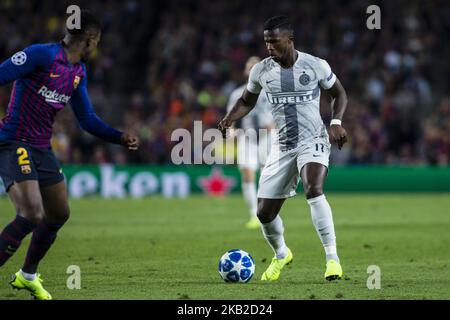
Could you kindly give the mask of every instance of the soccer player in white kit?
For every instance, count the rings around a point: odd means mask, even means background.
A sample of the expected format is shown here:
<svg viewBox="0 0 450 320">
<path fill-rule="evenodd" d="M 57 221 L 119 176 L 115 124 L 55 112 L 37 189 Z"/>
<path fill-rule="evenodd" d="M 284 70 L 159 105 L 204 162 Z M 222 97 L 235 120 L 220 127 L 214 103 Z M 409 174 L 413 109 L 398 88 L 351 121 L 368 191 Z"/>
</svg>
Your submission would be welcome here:
<svg viewBox="0 0 450 320">
<path fill-rule="evenodd" d="M 257 170 L 264 166 L 268 155 L 273 125 L 273 119 L 271 113 L 272 107 L 268 100 L 266 95 L 260 94 L 253 110 L 241 120 L 236 122 L 234 127 L 242 130 L 235 130 L 237 137 L 237 160 L 242 182 L 242 192 L 250 212 L 250 220 L 246 223 L 246 227 L 250 229 L 256 229 L 260 228 L 260 222 L 257 216 L 257 192 L 255 180 Z M 229 112 L 235 104 L 237 100 L 241 97 L 246 85 L 245 84 L 235 89 L 231 94 L 227 106 L 227 112 Z M 253 56 L 247 60 L 244 71 L 244 76 L 247 78 L 252 67 L 261 60 L 259 57 Z"/>
<path fill-rule="evenodd" d="M 336 248 L 336 240 L 332 212 L 323 192 L 324 181 L 327 175 L 330 151 L 330 145 L 328 133 L 320 115 L 320 87 L 325 90 L 334 100 L 330 130 L 332 141 L 338 144 L 339 150 L 347 140 L 347 132 L 340 124 L 347 105 L 347 96 L 345 90 L 325 60 L 313 56 L 296 50 L 294 46 L 293 28 L 285 16 L 275 16 L 264 22 L 264 40 L 270 56 L 257 64 L 251 70 L 247 86 L 239 100 L 219 124 L 219 128 L 224 135 L 233 122 L 240 119 L 252 110 L 258 98 L 260 91 L 264 90 L 273 107 L 272 112 L 278 137 L 273 143 L 271 152 L 260 177 L 258 195 L 258 216 L 265 239 L 276 254 L 270 265 L 262 275 L 261 280 L 272 281 L 279 279 L 282 268 L 293 261 L 293 254 L 284 241 L 284 227 L 279 212 L 286 198 L 294 196 L 300 178 L 310 208 L 313 223 L 325 250 L 326 264 L 325 279 L 330 280 L 341 279 L 343 274 Z"/>
</svg>

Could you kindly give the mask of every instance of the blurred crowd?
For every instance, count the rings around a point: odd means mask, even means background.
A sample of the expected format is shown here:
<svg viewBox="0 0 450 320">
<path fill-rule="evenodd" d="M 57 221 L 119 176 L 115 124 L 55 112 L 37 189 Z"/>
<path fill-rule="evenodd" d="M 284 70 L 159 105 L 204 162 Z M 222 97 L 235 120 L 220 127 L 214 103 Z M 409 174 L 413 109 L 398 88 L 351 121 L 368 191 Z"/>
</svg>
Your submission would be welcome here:
<svg viewBox="0 0 450 320">
<path fill-rule="evenodd" d="M 88 65 L 90 94 L 99 115 L 117 127 L 135 131 L 142 139 L 140 151 L 129 155 L 117 146 L 108 145 L 80 131 L 69 108 L 61 113 L 55 125 L 53 148 L 63 163 L 170 163 L 171 149 L 176 142 L 171 141 L 171 133 L 178 128 L 193 129 L 193 121 L 201 119 L 204 130 L 215 126 L 224 114 L 228 97 L 233 89 L 245 82 L 242 72 L 247 58 L 252 55 L 267 56 L 262 34 L 262 23 L 274 14 L 286 14 L 295 27 L 295 45 L 297 49 L 326 59 L 347 90 L 349 104 L 343 123 L 350 136 L 349 143 L 340 151 L 333 149 L 331 164 L 449 165 L 450 161 L 450 102 L 449 92 L 450 66 L 449 60 L 450 6 L 449 1 L 388 1 L 381 3 L 381 30 L 368 30 L 366 24 L 366 7 L 378 1 L 256 1 L 167 0 L 158 5 L 157 19 L 149 26 L 144 19 L 131 19 L 136 15 L 142 15 L 144 0 L 86 2 L 86 7 L 101 13 L 105 28 L 98 52 Z M 61 38 L 65 9 L 63 2 L 42 1 L 44 7 L 37 7 L 26 1 L 0 0 L 0 57 L 5 58 L 24 46 L 36 42 L 56 41 Z M 117 54 L 133 47 L 140 47 L 140 55 L 134 62 L 143 76 L 142 81 L 133 77 L 117 77 L 114 70 L 123 68 L 121 75 L 127 73 L 127 67 L 121 64 Z M 9 100 L 9 87 L 0 88 L 0 115 Z M 146 36 L 132 41 L 129 34 L 143 28 L 149 30 Z M 323 108 L 322 115 L 326 124 L 330 119 L 330 108 Z M 116 82 L 128 82 L 134 85 L 117 90 Z"/>
</svg>

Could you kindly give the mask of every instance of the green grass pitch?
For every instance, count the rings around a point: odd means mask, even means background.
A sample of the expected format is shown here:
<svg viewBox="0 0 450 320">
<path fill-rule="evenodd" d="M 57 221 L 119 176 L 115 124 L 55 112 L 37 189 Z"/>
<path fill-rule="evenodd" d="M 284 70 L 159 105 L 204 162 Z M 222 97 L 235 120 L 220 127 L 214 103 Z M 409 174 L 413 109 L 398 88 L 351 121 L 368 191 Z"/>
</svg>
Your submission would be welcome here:
<svg viewBox="0 0 450 320">
<path fill-rule="evenodd" d="M 325 268 L 324 253 L 311 221 L 309 208 L 301 195 L 287 201 L 282 211 L 287 243 L 294 253 L 294 263 L 283 270 L 280 280 L 274 283 L 263 283 L 259 279 L 273 255 L 259 230 L 248 231 L 244 227 L 247 217 L 247 209 L 240 195 L 223 198 L 209 198 L 197 196 L 186 199 L 151 198 L 140 200 L 101 200 L 96 198 L 71 201 L 72 217 L 60 233 L 57 241 L 41 265 L 39 270 L 45 280 L 44 285 L 56 299 L 450 299 L 450 194 L 329 194 L 328 198 L 333 209 L 340 258 L 343 266 L 345 279 L 335 282 L 327 282 L 322 278 Z M 252 254 L 256 264 L 256 274 L 249 284 L 227 284 L 222 281 L 217 271 L 218 260 L 226 250 L 240 248 Z M 0 269 L 0 299 L 30 299 L 30 293 L 13 291 L 8 284 L 10 276 L 21 267 L 29 241 L 28 237 L 16 255 Z M 367 285 L 367 267 L 375 264 L 381 268 L 381 289 L 368 290 Z M 66 285 L 68 277 L 67 268 L 75 264 L 81 268 L 81 289 L 69 290 Z M 0 228 L 14 217 L 12 206 L 5 197 L 0 202 Z"/>
</svg>

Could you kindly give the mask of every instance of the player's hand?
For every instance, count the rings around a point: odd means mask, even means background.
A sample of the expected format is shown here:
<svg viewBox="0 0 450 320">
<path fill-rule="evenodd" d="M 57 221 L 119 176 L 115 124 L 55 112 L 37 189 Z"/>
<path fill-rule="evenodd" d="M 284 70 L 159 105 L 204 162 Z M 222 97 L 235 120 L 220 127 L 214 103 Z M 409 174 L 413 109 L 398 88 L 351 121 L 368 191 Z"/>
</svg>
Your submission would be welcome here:
<svg viewBox="0 0 450 320">
<path fill-rule="evenodd" d="M 337 143 L 339 150 L 341 149 L 343 145 L 347 142 L 347 133 L 345 129 L 340 125 L 337 125 L 335 124 L 330 126 L 330 129 L 333 142 Z"/>
<path fill-rule="evenodd" d="M 225 118 L 224 118 L 219 122 L 218 127 L 218 128 L 222 133 L 223 138 L 226 138 L 226 135 L 227 129 L 231 127 L 232 123 L 232 121 L 226 115 Z"/>
<path fill-rule="evenodd" d="M 124 133 L 121 138 L 121 144 L 129 150 L 134 151 L 138 149 L 139 145 L 139 139 L 136 135 L 129 133 Z"/>
</svg>

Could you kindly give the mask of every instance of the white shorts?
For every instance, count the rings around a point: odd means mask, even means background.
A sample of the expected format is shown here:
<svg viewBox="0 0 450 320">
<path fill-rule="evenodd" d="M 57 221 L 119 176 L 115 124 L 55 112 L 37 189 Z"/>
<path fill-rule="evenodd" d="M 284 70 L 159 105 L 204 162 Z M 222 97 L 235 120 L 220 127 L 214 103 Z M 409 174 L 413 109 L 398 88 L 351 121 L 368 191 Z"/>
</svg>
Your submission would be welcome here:
<svg viewBox="0 0 450 320">
<path fill-rule="evenodd" d="M 238 165 L 239 169 L 249 169 L 255 171 L 259 169 L 264 166 L 268 157 L 271 147 L 271 137 L 261 133 L 258 140 L 249 137 L 244 135 L 238 136 L 237 143 L 237 157 Z"/>
<path fill-rule="evenodd" d="M 259 181 L 258 198 L 277 199 L 282 199 L 295 196 L 297 187 L 300 180 L 300 174 L 301 170 L 305 164 L 313 162 L 322 164 L 328 168 L 331 144 L 329 142 L 327 137 L 319 137 L 311 140 L 303 144 L 292 150 L 286 151 L 280 151 L 278 144 L 273 144 L 268 160 L 261 173 Z"/>
</svg>

